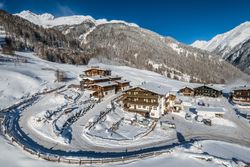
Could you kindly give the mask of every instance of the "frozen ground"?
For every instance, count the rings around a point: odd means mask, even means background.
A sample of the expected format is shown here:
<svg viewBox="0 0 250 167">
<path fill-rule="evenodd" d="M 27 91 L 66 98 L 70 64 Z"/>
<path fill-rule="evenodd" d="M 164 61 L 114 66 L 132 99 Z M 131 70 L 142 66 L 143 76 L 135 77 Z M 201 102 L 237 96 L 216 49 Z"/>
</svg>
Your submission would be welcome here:
<svg viewBox="0 0 250 167">
<path fill-rule="evenodd" d="M 71 150 L 76 151 L 80 150 L 111 151 L 119 151 L 139 149 L 166 144 L 171 144 L 180 141 L 199 136 L 204 138 L 231 141 L 234 141 L 240 144 L 247 145 L 250 138 L 250 125 L 245 119 L 237 116 L 231 104 L 224 98 L 215 99 L 203 98 L 191 99 L 183 97 L 186 110 L 179 113 L 168 114 L 162 119 L 170 121 L 176 124 L 176 130 L 163 131 L 157 123 L 153 131 L 140 125 L 132 126 L 125 119 L 121 121 L 121 125 L 116 131 L 120 139 L 127 139 L 123 141 L 101 139 L 103 137 L 115 139 L 108 133 L 105 134 L 106 129 L 111 127 L 115 123 L 119 122 L 123 117 L 129 119 L 134 116 L 122 112 L 110 113 L 103 119 L 106 120 L 95 125 L 95 129 L 91 132 L 92 136 L 85 133 L 89 120 L 93 120 L 110 106 L 110 102 L 121 94 L 111 95 L 99 103 L 93 103 L 89 100 L 88 93 L 79 91 L 75 89 L 68 89 L 67 86 L 73 83 L 79 85 L 79 79 L 78 77 L 87 66 L 77 66 L 53 63 L 42 60 L 34 56 L 33 53 L 25 53 L 17 52 L 20 58 L 28 60 L 28 63 L 16 62 L 0 62 L 0 108 L 5 108 L 18 102 L 36 93 L 66 85 L 66 87 L 61 90 L 40 96 L 38 100 L 21 112 L 19 123 L 23 131 L 36 142 L 47 148 L 55 149 L 59 149 L 67 151 Z M 200 142 L 203 147 L 199 149 L 193 149 L 196 147 L 180 147 L 175 149 L 172 153 L 127 164 L 121 164 L 124 166 L 153 166 L 151 165 L 164 166 L 169 163 L 172 166 L 189 165 L 187 166 L 217 166 L 221 164 L 223 157 L 228 164 L 233 163 L 227 159 L 234 158 L 249 162 L 249 159 L 242 154 L 249 153 L 249 148 L 236 145 L 217 143 L 212 141 L 205 143 Z M 112 69 L 112 74 L 122 76 L 126 79 L 131 81 L 131 85 L 137 85 L 144 81 L 171 87 L 174 91 L 189 84 L 169 79 L 155 73 L 123 66 L 112 66 L 101 64 L 94 64 L 102 67 Z M 194 107 L 199 100 L 202 100 L 211 106 L 217 107 L 222 105 L 226 110 L 225 118 L 216 118 L 212 121 L 215 123 L 212 128 L 194 120 L 186 120 L 184 117 L 186 112 L 190 112 L 190 108 Z M 11 161 L 11 159 L 0 158 L 0 164 L 7 164 L 11 166 L 39 166 L 46 162 L 32 159 L 18 148 L 9 144 L 5 140 L 1 138 L 0 147 L 1 147 L 0 154 L 4 155 L 4 150 L 16 155 L 17 161 Z M 71 134 L 70 141 L 65 143 L 61 136 L 56 135 L 54 124 L 60 130 L 64 131 L 65 126 Z M 55 82 L 55 69 L 65 71 L 69 79 L 63 83 L 59 83 Z M 201 153 L 206 151 L 217 158 L 215 162 L 209 162 L 202 160 L 196 158 L 196 155 L 207 157 Z M 147 135 L 131 140 L 137 135 L 149 131 Z M 225 150 L 232 147 L 237 151 L 231 151 L 229 155 Z M 57 166 L 57 163 L 45 163 L 49 166 Z M 74 124 L 67 121 L 74 116 Z M 77 115 L 85 113 L 78 118 Z M 215 145 L 217 149 L 211 149 Z M 121 166 L 116 163 L 115 166 Z"/>
<path fill-rule="evenodd" d="M 194 150 L 192 146 L 188 149 L 180 147 L 173 150 L 169 153 L 164 154 L 157 157 L 149 158 L 137 161 L 117 164 L 113 164 L 112 166 L 118 167 L 130 167 L 134 166 L 141 167 L 149 167 L 153 166 L 162 167 L 169 166 L 173 167 L 177 167 L 185 165 L 185 167 L 198 167 L 202 166 L 209 167 L 219 167 L 226 162 L 230 165 L 227 166 L 230 167 L 236 163 L 231 161 L 232 157 L 246 162 L 250 162 L 249 158 L 250 150 L 249 148 L 243 147 L 238 145 L 221 142 L 215 141 L 203 141 L 193 144 Z M 43 160 L 39 160 L 27 154 L 20 149 L 18 149 L 10 143 L 5 140 L 1 135 L 0 138 L 0 165 L 7 167 L 34 167 L 32 166 L 41 167 L 45 166 L 50 167 L 79 167 L 79 165 L 72 165 L 60 163 L 56 163 L 48 162 Z M 215 156 L 214 161 L 208 161 L 197 159 L 194 155 L 189 153 L 195 153 L 202 157 L 202 152 L 208 152 L 211 156 Z M 202 149 L 198 151 L 196 149 L 197 144 L 198 146 L 202 145 Z M 216 157 L 219 157 L 227 160 L 220 162 Z M 107 167 L 111 164 L 105 164 L 103 165 L 95 165 L 100 166 Z M 94 165 L 85 165 L 88 166 L 96 166 Z"/>
</svg>

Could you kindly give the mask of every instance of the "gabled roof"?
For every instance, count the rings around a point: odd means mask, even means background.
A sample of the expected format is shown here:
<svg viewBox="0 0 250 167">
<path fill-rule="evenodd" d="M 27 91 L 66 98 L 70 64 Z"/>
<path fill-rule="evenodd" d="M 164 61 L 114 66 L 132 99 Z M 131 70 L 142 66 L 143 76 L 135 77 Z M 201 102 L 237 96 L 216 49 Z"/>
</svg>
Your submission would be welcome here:
<svg viewBox="0 0 250 167">
<path fill-rule="evenodd" d="M 110 79 L 121 78 L 123 77 L 116 75 L 114 76 L 108 76 Z"/>
<path fill-rule="evenodd" d="M 117 84 L 117 83 L 109 81 L 107 82 L 102 82 L 94 84 L 95 85 L 102 87 L 116 86 Z"/>
<path fill-rule="evenodd" d="M 105 71 L 109 71 L 109 69 L 106 69 L 98 67 L 90 67 L 86 69 L 82 72 L 84 72 L 92 70 L 96 70 Z"/>
<path fill-rule="evenodd" d="M 95 76 L 85 77 L 82 79 L 86 79 L 94 81 L 101 80 L 107 79 L 105 80 L 112 79 L 121 78 L 121 76 L 103 76 L 97 75 Z"/>
<path fill-rule="evenodd" d="M 194 90 L 195 87 L 193 86 L 186 86 L 184 87 L 183 87 L 179 90 L 187 88 L 189 89 Z"/>
<path fill-rule="evenodd" d="M 250 90 L 250 85 L 243 85 L 245 86 L 240 86 L 232 88 L 232 91 L 239 90 Z"/>
<path fill-rule="evenodd" d="M 94 81 L 106 79 L 109 79 L 109 76 L 102 76 L 96 75 L 98 76 L 84 77 L 84 79 L 86 79 Z"/>
<path fill-rule="evenodd" d="M 205 87 L 209 87 L 207 88 L 213 89 L 218 91 L 222 91 L 223 89 L 219 87 L 212 84 L 207 84 L 209 85 L 203 85 L 193 88 L 195 89 L 199 88 L 204 86 Z"/>
<path fill-rule="evenodd" d="M 169 92 L 171 91 L 171 88 L 161 85 L 160 85 L 156 83 L 148 82 L 150 83 L 144 83 L 135 87 L 129 89 L 125 91 L 125 92 L 129 90 L 131 90 L 137 88 L 143 89 L 143 90 L 152 92 L 153 93 L 163 96 L 164 96 Z"/>
<path fill-rule="evenodd" d="M 149 82 L 147 83 L 145 83 L 138 86 L 141 88 L 147 90 L 160 95 L 165 95 L 172 90 L 171 89 L 171 88 L 161 85 L 157 84 L 158 83 Z"/>
<path fill-rule="evenodd" d="M 120 79 L 122 80 L 117 80 L 114 82 L 121 83 L 129 83 L 131 81 Z"/>
</svg>

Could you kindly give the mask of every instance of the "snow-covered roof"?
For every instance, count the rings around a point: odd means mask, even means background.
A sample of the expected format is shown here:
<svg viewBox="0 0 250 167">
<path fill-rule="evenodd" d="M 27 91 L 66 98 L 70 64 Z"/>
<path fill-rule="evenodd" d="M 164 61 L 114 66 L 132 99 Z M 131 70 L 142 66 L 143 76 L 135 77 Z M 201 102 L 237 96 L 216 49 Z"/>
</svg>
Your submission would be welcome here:
<svg viewBox="0 0 250 167">
<path fill-rule="evenodd" d="M 150 91 L 157 94 L 161 95 L 165 95 L 172 90 L 171 89 L 171 88 L 158 84 L 150 82 L 146 83 L 144 83 L 138 86 L 139 88 Z"/>
<path fill-rule="evenodd" d="M 110 69 L 106 69 L 98 67 L 91 67 L 86 69 L 83 71 L 83 72 L 91 70 L 95 70 L 93 69 L 98 70 L 106 71 Z"/>
<path fill-rule="evenodd" d="M 183 87 L 180 89 L 188 88 L 193 89 L 197 87 L 197 86 L 192 85 L 188 85 Z"/>
<path fill-rule="evenodd" d="M 224 89 L 220 87 L 212 84 L 208 84 L 206 85 L 202 85 L 194 87 L 194 89 L 197 88 L 204 86 L 205 86 L 212 89 L 219 91 L 222 91 Z"/>
<path fill-rule="evenodd" d="M 196 107 L 196 111 L 199 112 L 216 112 L 219 113 L 217 112 L 224 113 L 225 111 L 226 110 L 222 107 Z"/>
<path fill-rule="evenodd" d="M 239 90 L 249 90 L 250 89 L 250 85 L 243 85 L 245 86 L 240 86 L 232 88 L 232 91 Z"/>
<path fill-rule="evenodd" d="M 107 79 L 111 78 L 107 76 L 101 76 L 97 75 L 97 76 L 88 77 L 84 77 L 84 79 L 86 79 L 94 81 L 106 79 Z"/>
<path fill-rule="evenodd" d="M 130 81 L 123 79 L 119 80 L 114 81 L 116 82 L 121 83 L 129 83 Z"/>
<path fill-rule="evenodd" d="M 87 79 L 93 81 L 104 80 L 107 79 L 105 80 L 112 79 L 121 78 L 121 76 L 105 76 L 95 75 L 97 76 L 85 77 L 82 79 Z"/>
<path fill-rule="evenodd" d="M 218 91 L 222 91 L 224 89 L 221 87 L 216 85 L 210 84 L 206 85 L 204 85 L 210 88 L 214 89 Z"/>
<path fill-rule="evenodd" d="M 107 82 L 102 82 L 94 84 L 95 85 L 102 87 L 106 87 L 113 86 L 117 85 L 117 83 L 109 81 Z"/>
<path fill-rule="evenodd" d="M 90 94 L 93 94 L 97 91 L 91 90 L 86 90 L 86 92 Z"/>
<path fill-rule="evenodd" d="M 120 76 L 117 75 L 113 76 L 109 76 L 110 79 L 119 78 L 123 78 Z"/>
</svg>

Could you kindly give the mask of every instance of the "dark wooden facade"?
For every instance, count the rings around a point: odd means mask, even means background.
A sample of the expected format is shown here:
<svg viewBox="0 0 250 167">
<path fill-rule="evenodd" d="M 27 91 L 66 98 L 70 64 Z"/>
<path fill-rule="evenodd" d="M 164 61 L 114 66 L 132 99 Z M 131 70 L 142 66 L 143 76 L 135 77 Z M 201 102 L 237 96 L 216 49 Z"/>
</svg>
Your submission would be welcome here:
<svg viewBox="0 0 250 167">
<path fill-rule="evenodd" d="M 85 88 L 89 89 L 93 89 L 92 88 L 94 84 L 103 82 L 112 81 L 121 80 L 121 77 L 119 76 L 100 76 L 100 78 L 96 79 L 92 79 L 88 77 L 83 78 L 81 82 L 80 80 L 80 85 L 82 90 L 87 89 Z"/>
<path fill-rule="evenodd" d="M 118 90 L 116 91 L 123 91 L 124 89 L 129 87 L 130 85 L 130 81 L 123 81 L 121 82 L 120 80 L 116 80 L 113 82 L 116 82 L 118 84 L 116 89 Z"/>
<path fill-rule="evenodd" d="M 194 95 L 197 96 L 203 96 L 214 97 L 218 97 L 222 95 L 222 92 L 221 91 L 205 85 L 203 86 L 199 86 L 201 87 L 194 88 Z"/>
<path fill-rule="evenodd" d="M 189 87 L 187 87 L 180 89 L 178 92 L 178 93 L 183 95 L 186 96 L 194 96 L 194 89 L 193 89 Z"/>
<path fill-rule="evenodd" d="M 95 97 L 100 99 L 112 92 L 115 93 L 116 93 L 116 85 L 101 86 L 97 85 L 93 85 L 92 90 L 94 91 L 93 96 L 95 96 Z"/>
<path fill-rule="evenodd" d="M 238 102 L 245 103 L 249 103 L 250 105 L 250 88 L 245 88 L 247 89 L 241 88 L 239 89 L 237 89 L 233 90 L 232 97 L 233 101 Z"/>
<path fill-rule="evenodd" d="M 138 87 L 134 88 L 124 91 L 123 97 L 123 101 L 124 109 L 128 111 L 131 111 L 139 113 L 143 115 L 148 114 L 149 114 L 152 109 L 156 110 L 157 106 L 158 108 L 159 103 L 158 101 L 159 95 L 149 91 L 148 91 Z"/>
<path fill-rule="evenodd" d="M 110 76 L 111 74 L 111 70 L 96 68 L 91 68 L 89 69 L 88 69 L 84 71 L 84 75 L 89 77 L 94 76 L 99 76 L 97 75 L 102 76 Z"/>
<path fill-rule="evenodd" d="M 105 78 L 97 80 L 91 80 L 87 78 L 84 79 L 83 78 L 81 82 L 80 80 L 80 85 L 82 89 L 89 88 L 91 88 L 92 85 L 96 83 L 110 81 L 110 79 L 109 78 Z"/>
</svg>

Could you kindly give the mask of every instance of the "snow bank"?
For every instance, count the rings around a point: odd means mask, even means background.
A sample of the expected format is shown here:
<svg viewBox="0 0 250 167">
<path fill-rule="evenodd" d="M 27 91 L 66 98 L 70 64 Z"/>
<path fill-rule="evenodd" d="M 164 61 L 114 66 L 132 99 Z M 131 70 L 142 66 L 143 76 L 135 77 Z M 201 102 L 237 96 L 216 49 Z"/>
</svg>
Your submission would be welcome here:
<svg viewBox="0 0 250 167">
<path fill-rule="evenodd" d="M 208 140 L 204 141 L 198 142 L 201 143 L 203 147 L 202 148 L 203 151 L 215 156 L 221 157 L 226 159 L 230 159 L 235 158 L 246 162 L 250 162 L 250 148 L 245 147 L 235 144 L 225 143 L 227 142 L 215 141 Z"/>
</svg>

